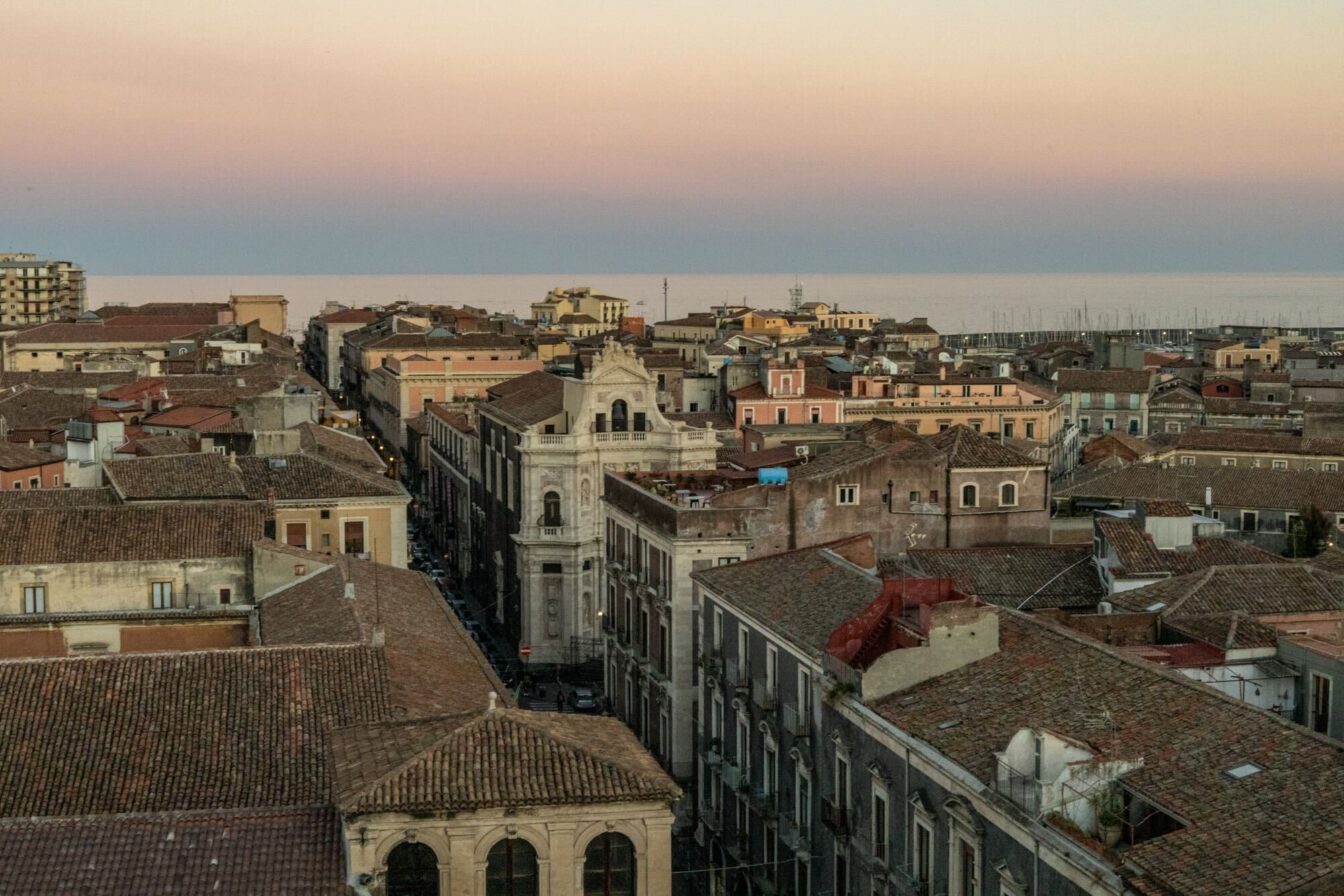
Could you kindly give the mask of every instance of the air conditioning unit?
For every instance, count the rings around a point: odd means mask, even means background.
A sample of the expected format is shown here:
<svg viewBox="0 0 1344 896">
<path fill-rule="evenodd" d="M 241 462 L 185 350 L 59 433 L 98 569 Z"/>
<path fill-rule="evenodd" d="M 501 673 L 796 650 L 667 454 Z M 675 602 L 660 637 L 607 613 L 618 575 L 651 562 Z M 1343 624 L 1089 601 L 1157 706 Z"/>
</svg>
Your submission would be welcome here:
<svg viewBox="0 0 1344 896">
<path fill-rule="evenodd" d="M 810 451 L 810 446 L 806 445 L 795 446 L 795 455 L 801 457 L 805 457 L 809 455 Z"/>
</svg>

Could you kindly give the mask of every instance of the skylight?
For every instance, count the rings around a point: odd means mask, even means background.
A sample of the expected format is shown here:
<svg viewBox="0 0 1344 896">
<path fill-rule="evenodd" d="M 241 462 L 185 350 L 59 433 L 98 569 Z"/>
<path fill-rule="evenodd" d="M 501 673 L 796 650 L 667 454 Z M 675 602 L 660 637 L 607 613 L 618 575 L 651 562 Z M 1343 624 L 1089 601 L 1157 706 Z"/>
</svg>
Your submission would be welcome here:
<svg viewBox="0 0 1344 896">
<path fill-rule="evenodd" d="M 1253 762 L 1249 762 L 1224 771 L 1226 775 L 1234 780 L 1239 780 L 1250 777 L 1264 771 L 1265 768 Z"/>
<path fill-rule="evenodd" d="M 1163 602 L 1156 602 L 1144 608 L 1146 612 L 1156 612 L 1165 608 L 1166 604 Z"/>
</svg>

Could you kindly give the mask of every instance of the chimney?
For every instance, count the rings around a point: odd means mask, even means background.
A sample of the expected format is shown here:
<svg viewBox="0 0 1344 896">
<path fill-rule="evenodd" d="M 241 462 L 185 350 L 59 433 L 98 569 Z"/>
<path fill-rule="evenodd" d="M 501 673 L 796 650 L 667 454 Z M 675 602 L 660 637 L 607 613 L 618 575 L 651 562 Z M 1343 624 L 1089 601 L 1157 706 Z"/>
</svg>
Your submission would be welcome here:
<svg viewBox="0 0 1344 896">
<path fill-rule="evenodd" d="M 228 454 L 228 462 L 230 466 L 236 469 L 238 466 L 235 452 L 231 450 Z"/>
<path fill-rule="evenodd" d="M 940 381 L 946 381 L 947 375 L 947 370 L 946 365 L 940 364 L 939 369 L 939 377 Z"/>
<path fill-rule="evenodd" d="M 246 387 L 246 382 L 245 378 L 239 377 L 236 380 L 236 387 L 241 388 Z"/>
<path fill-rule="evenodd" d="M 344 588 L 344 597 L 352 601 L 355 597 L 355 587 L 353 582 L 346 582 Z"/>
<path fill-rule="evenodd" d="M 498 694 L 493 690 L 488 693 L 488 703 L 487 712 L 495 712 L 497 708 L 497 704 Z"/>
<path fill-rule="evenodd" d="M 1203 514 L 1207 517 L 1212 517 L 1213 505 L 1213 494 L 1211 486 L 1206 486 L 1204 496 L 1204 503 Z"/>
<path fill-rule="evenodd" d="M 370 645 L 376 649 L 380 649 L 384 647 L 386 642 L 386 636 L 384 627 L 380 624 L 373 627 Z"/>
</svg>

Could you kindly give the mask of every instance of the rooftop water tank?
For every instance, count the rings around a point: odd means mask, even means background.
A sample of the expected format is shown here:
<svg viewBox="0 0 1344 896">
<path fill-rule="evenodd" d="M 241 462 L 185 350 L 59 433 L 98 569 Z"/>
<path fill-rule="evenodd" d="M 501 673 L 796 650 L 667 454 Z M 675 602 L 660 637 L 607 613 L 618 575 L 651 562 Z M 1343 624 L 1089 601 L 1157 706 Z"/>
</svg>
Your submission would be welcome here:
<svg viewBox="0 0 1344 896">
<path fill-rule="evenodd" d="M 761 484 L 785 484 L 788 480 L 788 469 L 781 467 L 766 467 L 758 470 L 758 482 Z"/>
</svg>

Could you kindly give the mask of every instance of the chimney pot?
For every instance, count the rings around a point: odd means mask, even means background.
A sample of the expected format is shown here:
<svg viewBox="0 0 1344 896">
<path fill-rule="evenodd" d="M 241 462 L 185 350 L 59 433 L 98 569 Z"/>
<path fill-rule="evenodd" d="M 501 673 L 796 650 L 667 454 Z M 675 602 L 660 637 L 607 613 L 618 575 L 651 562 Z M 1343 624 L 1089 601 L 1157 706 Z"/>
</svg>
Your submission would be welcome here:
<svg viewBox="0 0 1344 896">
<path fill-rule="evenodd" d="M 377 649 L 384 648 L 386 641 L 386 634 L 383 625 L 375 625 L 372 632 L 371 642 L 371 646 Z"/>
<path fill-rule="evenodd" d="M 495 712 L 497 708 L 498 693 L 492 690 L 488 695 L 488 703 L 487 712 Z"/>
</svg>

